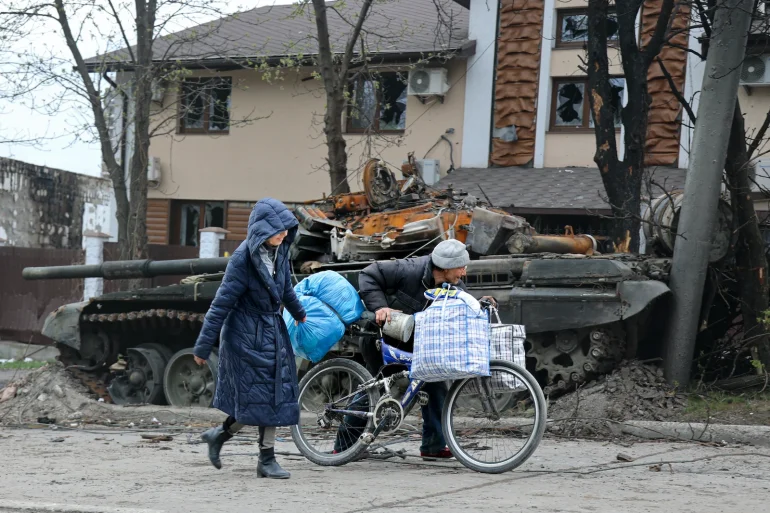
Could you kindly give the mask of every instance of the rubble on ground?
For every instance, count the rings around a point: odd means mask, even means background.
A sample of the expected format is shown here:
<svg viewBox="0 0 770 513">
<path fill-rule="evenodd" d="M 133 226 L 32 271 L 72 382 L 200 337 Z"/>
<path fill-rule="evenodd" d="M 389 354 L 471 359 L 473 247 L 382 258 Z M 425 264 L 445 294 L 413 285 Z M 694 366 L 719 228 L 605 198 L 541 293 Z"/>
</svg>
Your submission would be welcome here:
<svg viewBox="0 0 770 513">
<path fill-rule="evenodd" d="M 667 421 L 682 413 L 686 404 L 685 396 L 676 393 L 665 381 L 662 369 L 657 366 L 634 361 L 622 363 L 612 374 L 602 377 L 581 387 L 575 391 L 558 398 L 549 408 L 549 418 L 554 420 L 553 431 L 568 436 L 584 436 L 611 435 L 618 432 L 618 423 L 629 420 Z"/>
<path fill-rule="evenodd" d="M 219 410 L 200 408 L 174 408 L 163 405 L 129 406 L 124 407 L 105 403 L 95 398 L 88 389 L 70 374 L 59 361 L 35 370 L 21 378 L 11 381 L 0 391 L 0 395 L 4 400 L 0 405 L 0 426 L 5 426 L 35 423 L 74 428 L 90 424 L 136 428 L 161 428 L 165 426 L 186 426 L 209 425 L 213 422 L 221 422 L 225 416 Z"/>
</svg>

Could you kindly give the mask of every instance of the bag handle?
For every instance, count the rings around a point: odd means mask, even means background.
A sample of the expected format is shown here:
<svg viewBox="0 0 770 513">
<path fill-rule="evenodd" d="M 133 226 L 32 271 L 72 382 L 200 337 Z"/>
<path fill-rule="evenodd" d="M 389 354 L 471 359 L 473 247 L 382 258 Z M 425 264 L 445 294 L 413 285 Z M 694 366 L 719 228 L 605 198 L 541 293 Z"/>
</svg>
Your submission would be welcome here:
<svg viewBox="0 0 770 513">
<path fill-rule="evenodd" d="M 502 324 L 501 320 L 499 316 L 498 309 L 494 307 L 490 307 L 490 310 L 493 312 L 498 324 Z"/>
</svg>

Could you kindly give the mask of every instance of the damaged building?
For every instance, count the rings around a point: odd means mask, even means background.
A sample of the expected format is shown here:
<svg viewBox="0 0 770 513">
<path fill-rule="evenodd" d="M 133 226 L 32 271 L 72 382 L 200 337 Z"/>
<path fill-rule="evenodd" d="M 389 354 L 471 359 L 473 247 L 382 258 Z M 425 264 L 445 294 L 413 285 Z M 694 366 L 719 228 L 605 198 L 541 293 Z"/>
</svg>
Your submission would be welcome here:
<svg viewBox="0 0 770 513">
<path fill-rule="evenodd" d="M 82 248 L 82 234 L 89 230 L 116 235 L 113 193 L 109 180 L 36 165 L 6 158 L 0 158 L 0 245 L 20 247 L 66 249 Z"/>
</svg>

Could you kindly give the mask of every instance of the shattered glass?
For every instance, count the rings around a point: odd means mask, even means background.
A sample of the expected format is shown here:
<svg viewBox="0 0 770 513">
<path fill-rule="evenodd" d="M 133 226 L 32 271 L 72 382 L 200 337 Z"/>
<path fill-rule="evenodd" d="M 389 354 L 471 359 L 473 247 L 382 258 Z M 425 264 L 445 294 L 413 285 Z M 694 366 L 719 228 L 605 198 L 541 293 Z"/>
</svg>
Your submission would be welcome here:
<svg viewBox="0 0 770 513">
<path fill-rule="evenodd" d="M 561 22 L 561 43 L 569 43 L 586 42 L 588 38 L 588 17 L 586 13 L 575 13 L 577 14 L 563 15 Z M 618 37 L 618 25 L 616 13 L 609 13 L 607 20 L 607 35 L 608 41 L 615 41 Z"/>
<path fill-rule="evenodd" d="M 558 84 L 556 115 L 555 125 L 563 127 L 583 127 L 584 98 L 585 84 L 582 82 L 568 83 Z"/>
</svg>

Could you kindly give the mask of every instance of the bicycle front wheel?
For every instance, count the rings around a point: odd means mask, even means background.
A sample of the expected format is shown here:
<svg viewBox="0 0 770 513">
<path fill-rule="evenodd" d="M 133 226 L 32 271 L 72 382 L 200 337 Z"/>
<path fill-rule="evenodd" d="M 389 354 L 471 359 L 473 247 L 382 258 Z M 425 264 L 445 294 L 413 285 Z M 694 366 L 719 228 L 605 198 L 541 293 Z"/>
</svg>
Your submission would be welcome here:
<svg viewBox="0 0 770 513">
<path fill-rule="evenodd" d="M 535 378 L 525 369 L 511 361 L 491 360 L 490 365 L 491 377 L 457 380 L 449 390 L 444 406 L 442 418 L 442 429 L 449 448 L 458 461 L 470 469 L 484 473 L 500 473 L 509 471 L 521 465 L 533 454 L 543 437 L 547 420 L 547 404 L 543 393 Z M 502 401 L 501 396 L 507 396 L 508 400 Z"/>
<path fill-rule="evenodd" d="M 371 415 L 364 419 L 355 416 L 337 413 L 341 411 L 358 412 L 371 414 L 379 398 L 379 391 L 374 387 L 362 388 L 363 384 L 373 379 L 370 373 L 361 365 L 351 360 L 336 358 L 322 363 L 312 368 L 299 383 L 299 394 L 300 420 L 298 424 L 291 427 L 292 439 L 299 450 L 309 461 L 324 466 L 334 466 L 343 465 L 354 460 L 365 451 L 366 447 L 360 439 L 362 434 L 375 429 Z"/>
</svg>

